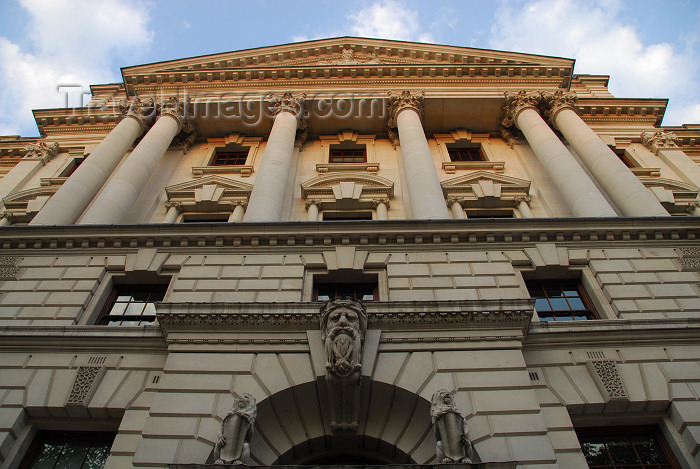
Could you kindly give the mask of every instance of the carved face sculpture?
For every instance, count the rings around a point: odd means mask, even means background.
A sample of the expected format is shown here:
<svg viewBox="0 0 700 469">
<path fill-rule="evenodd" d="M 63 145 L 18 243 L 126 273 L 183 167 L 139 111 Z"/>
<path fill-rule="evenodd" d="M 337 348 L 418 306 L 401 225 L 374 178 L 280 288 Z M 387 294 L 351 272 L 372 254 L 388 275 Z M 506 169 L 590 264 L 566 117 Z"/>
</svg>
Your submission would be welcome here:
<svg viewBox="0 0 700 469">
<path fill-rule="evenodd" d="M 324 333 L 323 338 L 326 346 L 327 366 L 332 373 L 338 376 L 345 377 L 349 375 L 360 368 L 359 357 L 361 346 L 361 341 L 366 325 L 366 314 L 363 306 L 358 301 L 351 299 L 335 299 L 328 303 L 322 308 L 321 327 Z"/>
</svg>

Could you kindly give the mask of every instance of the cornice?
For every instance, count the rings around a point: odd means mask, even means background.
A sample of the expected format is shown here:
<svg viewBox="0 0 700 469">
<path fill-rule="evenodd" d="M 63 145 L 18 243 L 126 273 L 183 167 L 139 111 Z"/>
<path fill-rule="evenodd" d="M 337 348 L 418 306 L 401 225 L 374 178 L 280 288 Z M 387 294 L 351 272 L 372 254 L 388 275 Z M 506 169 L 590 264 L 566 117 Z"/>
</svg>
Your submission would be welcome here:
<svg viewBox="0 0 700 469">
<path fill-rule="evenodd" d="M 533 314 L 534 300 L 528 299 L 507 300 L 420 301 L 410 302 L 365 302 L 368 318 L 368 328 L 378 328 L 384 330 L 407 330 L 444 329 L 459 325 L 479 329 L 500 328 L 512 328 L 525 332 Z M 173 332 L 207 329 L 218 334 L 230 330 L 239 332 L 260 330 L 289 332 L 294 331 L 319 330 L 319 308 L 324 304 L 319 302 L 295 303 L 164 303 L 156 303 L 158 321 L 166 336 Z"/>
<path fill-rule="evenodd" d="M 556 347 L 569 348 L 573 346 L 577 348 L 591 346 L 613 346 L 618 347 L 622 344 L 627 345 L 654 345 L 665 346 L 671 344 L 697 344 L 697 339 L 700 335 L 700 318 L 669 318 L 667 319 L 619 319 L 569 323 L 541 322 L 533 322 L 530 326 L 527 337 L 524 342 L 524 351 L 533 350 L 550 349 Z"/>
<path fill-rule="evenodd" d="M 156 326 L 110 328 L 102 326 L 42 326 L 33 325 L 29 326 L 0 326 L 0 351 L 25 351 L 36 352 L 63 351 L 68 350 L 72 351 L 127 353 L 162 352 L 166 352 L 166 345 L 160 328 Z"/>
<path fill-rule="evenodd" d="M 571 72 L 571 68 L 494 65 L 416 64 L 399 65 L 395 64 L 360 64 L 358 65 L 318 65 L 282 67 L 235 68 L 222 70 L 180 71 L 163 72 L 144 75 L 126 75 L 124 79 L 127 86 L 127 94 L 132 95 L 148 89 L 158 89 L 163 85 L 172 85 L 194 87 L 200 86 L 211 87 L 228 85 L 232 82 L 242 82 L 246 86 L 269 86 L 287 85 L 298 87 L 300 83 L 336 86 L 348 82 L 352 84 L 363 84 L 378 80 L 386 79 L 389 84 L 396 83 L 396 79 L 424 79 L 433 84 L 458 82 L 460 77 L 464 83 L 483 83 L 485 78 L 491 83 L 521 85 L 527 84 L 538 87 L 554 84 L 558 87 L 567 87 Z"/>
<path fill-rule="evenodd" d="M 644 217 L 640 218 L 550 218 L 475 220 L 381 220 L 352 223 L 328 221 L 318 222 L 161 224 L 119 225 L 13 226 L 0 227 L 0 253 L 14 253 L 26 255 L 65 250 L 69 252 L 119 252 L 140 248 L 157 248 L 172 252 L 215 251 L 226 248 L 273 251 L 271 250 L 303 252 L 349 244 L 380 247 L 384 249 L 421 250 L 429 246 L 452 247 L 456 249 L 479 247 L 493 249 L 527 246 L 542 242 L 554 242 L 584 248 L 609 246 L 618 243 L 622 245 L 660 245 L 675 247 L 681 242 L 700 245 L 700 226 L 694 217 Z"/>
<path fill-rule="evenodd" d="M 573 59 L 512 52 L 392 40 L 351 37 L 339 37 L 322 39 L 207 55 L 122 68 L 122 75 L 142 74 L 164 70 L 174 70 L 215 69 L 231 67 L 264 65 L 277 66 L 297 61 L 331 61 L 336 57 L 341 57 L 344 49 L 359 56 L 370 56 L 379 61 L 387 60 L 443 63 L 447 64 L 466 63 L 541 65 L 573 68 L 574 63 Z"/>
</svg>

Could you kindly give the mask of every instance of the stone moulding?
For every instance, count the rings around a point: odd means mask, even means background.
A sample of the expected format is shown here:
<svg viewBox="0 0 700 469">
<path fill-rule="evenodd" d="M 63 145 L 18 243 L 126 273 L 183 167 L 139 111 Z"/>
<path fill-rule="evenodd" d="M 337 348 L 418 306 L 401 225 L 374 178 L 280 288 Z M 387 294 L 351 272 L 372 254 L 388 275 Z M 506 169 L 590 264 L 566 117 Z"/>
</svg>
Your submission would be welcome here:
<svg viewBox="0 0 700 469">
<path fill-rule="evenodd" d="M 538 218 L 495 220 L 455 220 L 433 221 L 428 225 L 409 220 L 371 221 L 374 229 L 370 234 L 364 224 L 328 221 L 318 222 L 245 223 L 179 224 L 143 224 L 112 226 L 91 225 L 43 226 L 14 226 L 0 227 L 0 250 L 25 250 L 29 253 L 38 253 L 40 249 L 65 249 L 69 251 L 106 248 L 123 249 L 154 247 L 175 250 L 179 249 L 208 248 L 218 249 L 222 247 L 279 249 L 284 250 L 293 245 L 309 247 L 348 244 L 361 244 L 399 247 L 404 250 L 409 247 L 435 244 L 452 245 L 463 243 L 473 247 L 480 243 L 491 246 L 503 243 L 511 247 L 514 243 L 563 242 L 599 242 L 607 246 L 611 242 L 671 242 L 700 240 L 700 227 L 694 217 L 627 217 L 614 219 L 578 218 Z M 290 226 L 295 227 L 291 235 Z"/>
<path fill-rule="evenodd" d="M 518 463 L 516 462 L 483 462 L 481 463 L 458 463 L 446 465 L 444 464 L 410 464 L 406 465 L 402 464 L 372 465 L 330 465 L 326 466 L 310 465 L 259 465 L 253 466 L 257 469 L 319 469 L 320 467 L 338 469 L 443 469 L 447 468 L 452 469 L 515 469 Z M 230 467 L 240 469 L 241 465 L 222 465 L 200 464 L 169 464 L 168 469 L 198 469 Z"/>
<path fill-rule="evenodd" d="M 367 304 L 368 328 L 397 329 L 431 329 L 465 325 L 472 329 L 479 329 L 504 326 L 526 332 L 533 314 L 533 300 L 529 299 L 508 300 L 441 301 L 388 303 L 376 302 Z M 224 327 L 240 331 L 255 331 L 264 326 L 266 330 L 293 331 L 313 330 L 318 328 L 318 303 L 280 303 L 265 305 L 258 303 L 156 303 L 158 321 L 166 336 L 170 332 L 213 328 L 220 333 Z"/>
</svg>

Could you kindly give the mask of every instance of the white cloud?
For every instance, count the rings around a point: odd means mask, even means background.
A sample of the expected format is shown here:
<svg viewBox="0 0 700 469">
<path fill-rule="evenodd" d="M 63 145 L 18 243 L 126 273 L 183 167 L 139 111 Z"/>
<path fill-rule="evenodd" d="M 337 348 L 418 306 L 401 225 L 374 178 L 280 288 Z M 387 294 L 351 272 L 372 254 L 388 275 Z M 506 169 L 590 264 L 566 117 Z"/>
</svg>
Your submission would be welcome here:
<svg viewBox="0 0 700 469">
<path fill-rule="evenodd" d="M 106 0 L 96 3 L 89 0 L 20 0 L 20 4 L 28 11 L 30 18 L 27 28 L 27 42 L 31 46 L 25 49 L 5 38 L 0 38 L 0 134 L 14 134 L 31 135 L 37 132 L 30 109 L 61 107 L 66 104 L 66 95 L 58 92 L 58 85 L 79 84 L 87 91 L 90 84 L 120 81 L 119 72 L 111 66 L 114 60 L 121 64 L 130 62 L 142 56 L 152 43 L 153 33 L 148 29 L 149 13 L 148 7 L 133 0 Z"/>
<path fill-rule="evenodd" d="M 682 108 L 691 109 L 700 101 L 700 96 L 695 90 L 697 86 L 694 78 L 700 70 L 690 45 L 686 50 L 678 50 L 668 43 L 644 44 L 634 27 L 624 24 L 619 17 L 619 3 L 615 1 L 599 0 L 584 2 L 569 0 L 537 0 L 526 2 L 502 2 L 498 10 L 491 31 L 490 48 L 568 57 L 576 59 L 575 73 L 602 74 L 611 76 L 610 89 L 613 94 L 620 97 L 639 97 L 670 98 L 670 103 L 664 119 L 664 125 L 682 124 L 681 120 L 694 115 L 688 110 L 682 112 Z"/>
<path fill-rule="evenodd" d="M 406 7 L 402 2 L 394 0 L 382 0 L 374 3 L 347 17 L 351 20 L 350 28 L 354 36 L 368 37 L 425 42 L 434 42 L 432 35 L 421 30 L 417 12 Z"/>
</svg>

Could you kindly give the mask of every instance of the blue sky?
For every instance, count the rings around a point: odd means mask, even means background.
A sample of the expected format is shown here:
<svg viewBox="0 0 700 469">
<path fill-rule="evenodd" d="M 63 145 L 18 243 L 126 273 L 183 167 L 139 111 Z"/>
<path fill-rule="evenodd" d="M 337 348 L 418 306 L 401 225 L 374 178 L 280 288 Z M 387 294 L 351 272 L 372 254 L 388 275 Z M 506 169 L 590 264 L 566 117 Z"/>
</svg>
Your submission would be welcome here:
<svg viewBox="0 0 700 469">
<path fill-rule="evenodd" d="M 0 135 L 34 136 L 38 134 L 30 109 L 66 106 L 66 95 L 58 92 L 58 85 L 80 85 L 86 90 L 90 84 L 120 81 L 120 67 L 179 58 L 318 38 L 348 35 L 395 39 L 562 56 L 576 59 L 575 73 L 611 74 L 610 89 L 617 97 L 650 97 L 671 99 L 663 124 L 700 123 L 700 0 L 617 0 L 448 0 L 444 1 L 392 0 L 321 1 L 242 0 L 0 0 Z"/>
</svg>

